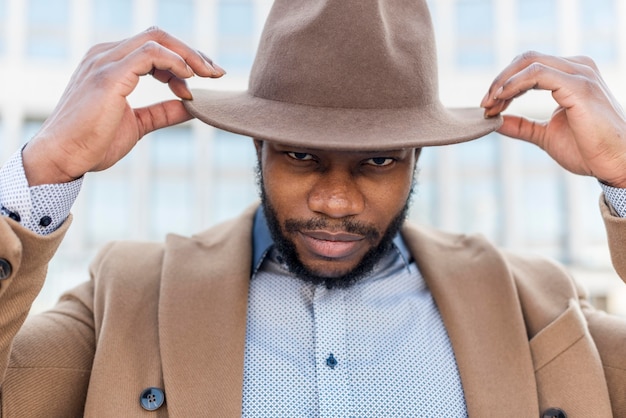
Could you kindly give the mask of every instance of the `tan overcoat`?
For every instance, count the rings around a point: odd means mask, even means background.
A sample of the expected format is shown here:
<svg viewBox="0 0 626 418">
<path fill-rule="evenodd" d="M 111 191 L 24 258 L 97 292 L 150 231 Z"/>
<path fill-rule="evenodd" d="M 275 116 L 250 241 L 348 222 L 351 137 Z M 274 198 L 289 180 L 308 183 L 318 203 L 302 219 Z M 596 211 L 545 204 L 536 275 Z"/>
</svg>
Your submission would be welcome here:
<svg viewBox="0 0 626 418">
<path fill-rule="evenodd" d="M 13 269 L 9 278 L 0 282 L 0 370 L 5 371 L 2 386 L 2 412 L 4 417 L 232 417 L 241 415 L 243 363 L 247 296 L 251 259 L 251 232 L 253 208 L 239 218 L 191 238 L 171 235 L 164 244 L 120 242 L 105 247 L 91 266 L 91 280 L 66 294 L 52 311 L 24 319 L 44 280 L 46 267 L 70 222 L 49 237 L 38 237 L 6 218 L 0 219 L 0 258 L 8 261 Z M 459 368 L 470 417 L 537 417 L 549 407 L 559 407 L 571 418 L 626 417 L 626 321 L 594 310 L 584 299 L 584 293 L 560 266 L 540 258 L 515 255 L 500 251 L 480 237 L 449 234 L 407 224 L 402 233 L 435 298 L 448 331 Z M 615 267 L 626 278 L 626 220 L 617 219 L 602 205 Z M 140 392 L 149 387 L 163 388 L 167 403 L 155 412 L 144 411 L 139 405 Z"/>
</svg>

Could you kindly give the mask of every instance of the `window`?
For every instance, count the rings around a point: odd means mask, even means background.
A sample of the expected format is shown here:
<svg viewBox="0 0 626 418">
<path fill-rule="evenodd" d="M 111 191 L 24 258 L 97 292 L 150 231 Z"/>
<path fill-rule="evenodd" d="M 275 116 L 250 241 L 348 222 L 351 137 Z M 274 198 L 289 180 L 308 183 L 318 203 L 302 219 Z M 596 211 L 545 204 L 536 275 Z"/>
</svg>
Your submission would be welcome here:
<svg viewBox="0 0 626 418">
<path fill-rule="evenodd" d="M 194 26 L 194 9 L 193 0 L 157 0 L 157 14 L 156 20 L 159 27 L 163 29 L 186 42 L 193 42 Z"/>
<path fill-rule="evenodd" d="M 590 56 L 599 63 L 614 63 L 617 59 L 617 27 L 618 29 L 616 4 L 615 0 L 581 0 L 580 7 L 581 43 L 581 50 L 583 54 Z"/>
<path fill-rule="evenodd" d="M 7 4 L 7 0 L 0 0 L 0 54 L 5 54 L 7 50 L 7 25 L 8 21 Z"/>
<path fill-rule="evenodd" d="M 502 224 L 500 181 L 498 174 L 500 150 L 499 143 L 502 139 L 495 133 L 484 138 L 455 145 L 451 147 L 426 147 L 422 150 L 418 163 L 417 183 L 412 204 L 411 218 L 438 227 L 466 233 L 482 233 L 495 242 L 500 241 L 503 231 Z"/>
<path fill-rule="evenodd" d="M 535 50 L 547 54 L 557 54 L 557 13 L 555 0 L 521 0 L 517 2 L 518 27 L 517 32 L 519 37 L 518 42 L 518 47 L 519 51 Z"/>
<path fill-rule="evenodd" d="M 456 45 L 457 52 L 456 56 L 457 66 L 464 69 L 480 69 L 492 66 L 495 62 L 493 37 L 494 25 L 493 5 L 491 0 L 457 0 L 455 9 Z"/>
<path fill-rule="evenodd" d="M 95 43 L 114 41 L 119 40 L 129 35 L 132 29 L 133 13 L 133 2 L 125 0 L 94 0 L 93 7 L 93 34 Z"/>
<path fill-rule="evenodd" d="M 42 125 L 44 121 L 42 119 L 28 118 L 24 120 L 22 127 L 22 140 L 21 144 L 25 144 L 27 142 L 38 132 Z"/>
<path fill-rule="evenodd" d="M 498 174 L 499 142 L 503 140 L 496 134 L 491 134 L 486 137 L 456 145 L 458 158 L 458 173 L 460 178 L 458 208 L 460 227 L 462 231 L 485 234 L 490 240 L 496 241 L 500 239 L 501 228 L 500 185 Z"/>
<path fill-rule="evenodd" d="M 253 62 L 255 49 L 254 34 L 255 34 L 254 25 L 255 20 L 253 3 L 249 0 L 220 0 L 218 4 L 218 54 L 215 62 L 232 74 L 248 74 Z"/>
<path fill-rule="evenodd" d="M 187 124 L 153 132 L 147 140 L 150 141 L 150 163 L 151 167 L 150 182 L 150 218 L 149 225 L 151 238 L 158 239 L 163 239 L 167 233 L 174 232 L 184 234 L 189 234 L 195 232 L 192 220 L 195 201 L 193 194 L 194 151 L 192 130 Z"/>
<path fill-rule="evenodd" d="M 69 44 L 70 9 L 69 0 L 29 0 L 27 13 L 28 21 L 27 44 L 27 56 L 33 58 L 56 59 L 66 59 L 69 55 Z"/>
<path fill-rule="evenodd" d="M 213 154 L 210 158 L 212 169 L 214 185 L 214 190 L 211 210 L 215 214 L 214 219 L 218 221 L 230 218 L 244 209 L 258 199 L 258 190 L 255 179 L 254 171 L 257 161 L 255 150 L 252 139 L 216 129 L 212 152 Z"/>
<path fill-rule="evenodd" d="M 126 167 L 117 165 L 104 172 L 86 176 L 82 193 L 86 199 L 86 210 L 76 217 L 83 216 L 86 220 L 88 241 L 91 247 L 98 247 L 109 241 L 119 239 L 123 237 L 129 237 L 132 222 L 137 222 L 137 218 L 130 209 L 132 202 L 131 184 Z"/>
<path fill-rule="evenodd" d="M 523 233 L 524 243 L 527 247 L 551 257 L 561 259 L 565 258 L 566 220 L 563 215 L 568 210 L 565 206 L 566 194 L 563 178 L 563 171 L 545 152 L 535 145 L 521 143 L 521 158 L 523 171 L 521 207 L 520 212 L 523 218 L 519 220 L 523 223 L 520 229 Z"/>
</svg>

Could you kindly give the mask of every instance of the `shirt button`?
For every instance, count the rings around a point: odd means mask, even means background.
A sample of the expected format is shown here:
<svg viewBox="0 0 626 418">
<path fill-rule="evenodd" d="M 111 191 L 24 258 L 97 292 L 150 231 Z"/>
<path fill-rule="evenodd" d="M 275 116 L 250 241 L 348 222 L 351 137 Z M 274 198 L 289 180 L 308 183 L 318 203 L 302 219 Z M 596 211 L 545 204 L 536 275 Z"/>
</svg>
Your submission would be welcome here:
<svg viewBox="0 0 626 418">
<path fill-rule="evenodd" d="M 48 227 L 52 222 L 52 218 L 49 216 L 44 216 L 40 219 L 39 224 L 42 227 Z"/>
<path fill-rule="evenodd" d="M 335 358 L 332 352 L 326 360 L 326 365 L 332 369 L 333 369 L 337 366 L 338 362 Z"/>
<path fill-rule="evenodd" d="M 6 259 L 2 258 L 0 258 L 0 280 L 2 280 L 6 279 L 11 275 L 12 271 L 12 267 L 10 263 Z"/>
<path fill-rule="evenodd" d="M 155 387 L 151 387 L 143 390 L 140 396 L 140 403 L 143 408 L 148 411 L 152 411 L 156 410 L 162 406 L 165 400 L 165 396 L 164 391 L 160 389 Z"/>
<path fill-rule="evenodd" d="M 543 418 L 567 418 L 567 416 L 565 412 L 559 408 L 549 408 L 543 412 L 542 417 Z"/>
<path fill-rule="evenodd" d="M 12 219 L 17 222 L 19 222 L 21 221 L 21 217 L 20 217 L 19 213 L 15 212 L 9 212 L 8 217 Z"/>
</svg>

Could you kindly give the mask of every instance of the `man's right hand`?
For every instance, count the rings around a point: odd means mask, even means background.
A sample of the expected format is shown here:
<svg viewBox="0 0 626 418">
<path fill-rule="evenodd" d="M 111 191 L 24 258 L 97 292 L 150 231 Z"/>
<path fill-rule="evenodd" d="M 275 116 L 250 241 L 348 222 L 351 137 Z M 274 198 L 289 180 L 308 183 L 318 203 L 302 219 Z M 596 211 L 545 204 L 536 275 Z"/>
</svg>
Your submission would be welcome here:
<svg viewBox="0 0 626 418">
<path fill-rule="evenodd" d="M 160 81 L 168 84 L 172 92 L 181 99 L 191 99 L 191 94 L 184 80 L 195 74 L 204 77 L 221 77 L 225 72 L 199 52 L 158 28 L 151 28 L 133 37 L 119 42 L 100 44 L 90 49 L 73 75 L 60 100 L 50 116 L 23 150 L 23 162 L 26 175 L 30 186 L 68 182 L 81 177 L 87 172 L 107 169 L 127 154 L 144 135 L 152 131 L 191 119 L 180 100 L 174 99 L 135 109 L 130 107 L 127 98 L 137 85 L 141 76 L 151 74 Z"/>
</svg>

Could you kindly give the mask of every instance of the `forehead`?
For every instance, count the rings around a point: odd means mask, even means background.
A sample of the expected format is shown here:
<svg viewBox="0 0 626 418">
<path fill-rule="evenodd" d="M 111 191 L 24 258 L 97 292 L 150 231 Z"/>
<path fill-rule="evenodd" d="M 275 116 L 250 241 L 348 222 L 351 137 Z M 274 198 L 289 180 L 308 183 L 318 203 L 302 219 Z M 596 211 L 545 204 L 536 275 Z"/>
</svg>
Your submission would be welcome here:
<svg viewBox="0 0 626 418">
<path fill-rule="evenodd" d="M 298 152 L 309 153 L 319 155 L 335 155 L 348 157 L 349 156 L 368 156 L 385 155 L 394 154 L 392 155 L 404 154 L 415 151 L 417 148 L 403 148 L 389 149 L 383 148 L 375 150 L 370 150 L 362 151 L 350 149 L 351 150 L 333 149 L 327 149 L 315 147 L 310 147 L 299 145 L 297 146 L 272 142 L 264 142 L 272 150 L 280 152 Z"/>
</svg>

